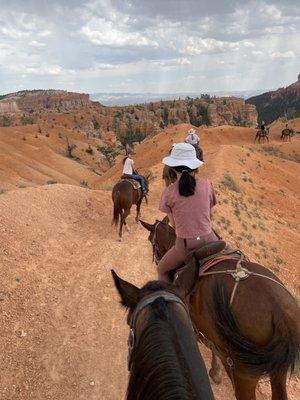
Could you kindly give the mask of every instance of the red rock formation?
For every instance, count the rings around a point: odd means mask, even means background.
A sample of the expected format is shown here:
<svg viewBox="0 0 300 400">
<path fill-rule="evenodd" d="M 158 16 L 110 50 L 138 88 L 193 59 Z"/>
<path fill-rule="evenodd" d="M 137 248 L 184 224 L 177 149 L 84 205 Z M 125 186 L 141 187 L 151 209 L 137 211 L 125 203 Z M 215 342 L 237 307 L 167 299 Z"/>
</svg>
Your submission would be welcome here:
<svg viewBox="0 0 300 400">
<path fill-rule="evenodd" d="M 36 90 L 32 91 L 22 91 L 4 96 L 4 99 L 0 100 L 0 110 L 6 108 L 5 104 L 11 104 L 10 109 L 13 111 L 2 111 L 5 112 L 18 112 L 16 111 L 26 112 L 46 110 L 61 111 L 67 111 L 90 106 L 91 102 L 88 94 L 73 93 L 60 90 Z"/>
<path fill-rule="evenodd" d="M 263 119 L 266 123 L 270 123 L 275 120 L 282 117 L 290 119 L 291 118 L 295 118 L 300 116 L 300 73 L 296 82 L 290 85 L 285 88 L 279 88 L 278 90 L 264 93 L 260 95 L 252 97 L 246 101 L 248 103 L 253 104 L 256 106 L 261 122 Z"/>
</svg>

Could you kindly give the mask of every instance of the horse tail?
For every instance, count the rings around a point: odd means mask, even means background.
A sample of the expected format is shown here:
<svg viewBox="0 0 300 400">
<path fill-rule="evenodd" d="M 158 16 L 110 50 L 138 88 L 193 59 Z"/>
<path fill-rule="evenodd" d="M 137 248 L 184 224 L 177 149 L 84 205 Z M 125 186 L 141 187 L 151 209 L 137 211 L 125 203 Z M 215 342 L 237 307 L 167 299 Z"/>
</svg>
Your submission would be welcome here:
<svg viewBox="0 0 300 400">
<path fill-rule="evenodd" d="M 293 373 L 295 367 L 299 361 L 300 339 L 299 326 L 297 326 L 297 322 L 286 313 L 281 310 L 278 303 L 278 314 L 273 316 L 273 322 L 274 332 L 273 337 L 269 343 L 265 345 L 259 345 L 254 343 L 248 338 L 243 335 L 232 313 L 229 302 L 229 297 L 220 283 L 217 282 L 213 290 L 214 310 L 216 321 L 216 329 L 221 338 L 223 338 L 227 344 L 230 356 L 233 360 L 237 360 L 246 373 L 253 376 L 272 375 L 279 375 L 287 373 L 289 369 Z"/>
<path fill-rule="evenodd" d="M 122 209 L 120 199 L 120 194 L 119 190 L 117 190 L 113 192 L 113 205 L 114 203 L 113 210 L 113 215 L 112 226 L 113 224 L 116 226 L 118 225 L 120 216 Z"/>
</svg>

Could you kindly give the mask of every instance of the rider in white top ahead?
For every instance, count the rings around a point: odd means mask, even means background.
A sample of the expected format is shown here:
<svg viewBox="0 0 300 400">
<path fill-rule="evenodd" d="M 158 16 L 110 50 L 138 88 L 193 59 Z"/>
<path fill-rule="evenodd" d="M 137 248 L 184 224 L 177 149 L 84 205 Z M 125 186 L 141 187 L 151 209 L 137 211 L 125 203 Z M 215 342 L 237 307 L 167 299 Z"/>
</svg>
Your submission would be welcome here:
<svg viewBox="0 0 300 400">
<path fill-rule="evenodd" d="M 135 153 L 129 152 L 127 156 L 123 161 L 123 175 L 124 175 L 129 178 L 131 178 L 139 182 L 141 186 L 144 195 L 148 194 L 147 193 L 147 186 L 145 182 L 143 177 L 135 172 L 133 167 L 134 163 L 134 160 L 132 159 L 132 155 Z"/>
<path fill-rule="evenodd" d="M 185 142 L 191 144 L 195 146 L 195 145 L 199 146 L 200 144 L 200 139 L 198 135 L 196 133 L 195 129 L 191 128 L 188 132 L 188 134 L 185 140 Z"/>
</svg>

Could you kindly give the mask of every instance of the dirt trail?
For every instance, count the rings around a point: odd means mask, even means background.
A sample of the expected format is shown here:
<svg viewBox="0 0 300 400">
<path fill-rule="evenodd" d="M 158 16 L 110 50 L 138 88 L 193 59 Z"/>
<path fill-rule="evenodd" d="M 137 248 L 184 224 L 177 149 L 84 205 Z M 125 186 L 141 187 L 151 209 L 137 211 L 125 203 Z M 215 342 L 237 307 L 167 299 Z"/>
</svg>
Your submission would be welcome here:
<svg viewBox="0 0 300 400">
<path fill-rule="evenodd" d="M 110 190 L 91 190 L 62 184 L 14 190 L 0 195 L 0 266 L 0 351 L 1 357 L 0 398 L 7 400 L 78 400 L 120 400 L 124 398 L 128 375 L 126 369 L 126 344 L 128 331 L 124 311 L 120 308 L 109 270 L 113 267 L 122 277 L 140 286 L 148 280 L 155 278 L 155 270 L 151 260 L 151 247 L 147 240 L 147 232 L 134 222 L 133 214 L 129 220 L 131 232 L 124 235 L 124 242 L 118 242 L 115 229 L 111 225 L 112 206 Z M 257 150 L 257 145 L 252 152 L 247 145 L 253 131 L 247 130 L 239 142 L 237 133 L 226 126 L 220 130 L 207 130 L 202 134 L 206 150 L 207 164 L 201 173 L 212 178 L 221 203 L 215 217 L 215 224 L 225 237 L 238 244 L 252 258 L 270 266 L 296 293 L 297 255 L 299 239 L 298 220 L 300 201 L 299 164 Z M 160 154 L 147 142 L 138 149 L 137 164 L 146 156 L 143 150 L 148 149 L 146 168 L 150 168 L 156 178 L 152 183 L 149 205 L 142 207 L 142 218 L 152 223 L 161 214 L 156 210 L 162 188 Z M 225 375 L 223 385 L 213 387 L 217 400 L 234 400 L 233 392 Z M 227 169 L 242 191 L 236 193 L 222 183 L 223 174 Z M 294 379 L 289 382 L 290 400 L 298 399 L 300 394 L 298 381 Z M 118 176 L 119 170 L 113 169 L 96 185 L 110 185 Z M 269 398 L 269 385 L 264 381 L 258 388 L 258 400 Z M 158 149 L 169 146 L 168 132 L 158 143 Z M 173 140 L 181 140 L 186 128 L 179 128 Z M 209 363 L 209 352 L 201 347 L 205 360 Z M 299 150 L 298 138 L 291 148 Z M 285 144 L 284 151 L 291 145 Z"/>
</svg>

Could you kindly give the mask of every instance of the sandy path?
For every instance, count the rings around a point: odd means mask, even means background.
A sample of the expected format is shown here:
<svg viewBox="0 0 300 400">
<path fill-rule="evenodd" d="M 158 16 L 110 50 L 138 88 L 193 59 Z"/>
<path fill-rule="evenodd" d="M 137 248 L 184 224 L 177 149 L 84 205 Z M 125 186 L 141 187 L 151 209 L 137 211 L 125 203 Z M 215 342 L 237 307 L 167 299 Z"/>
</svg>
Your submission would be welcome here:
<svg viewBox="0 0 300 400">
<path fill-rule="evenodd" d="M 151 247 L 147 240 L 147 232 L 130 217 L 131 232 L 124 235 L 124 242 L 118 243 L 115 229 L 111 225 L 111 191 L 95 191 L 68 185 L 50 185 L 37 188 L 29 188 L 11 191 L 0 196 L 0 319 L 0 351 L 1 357 L 0 398 L 6 400 L 94 400 L 120 400 L 124 398 L 127 381 L 126 361 L 128 329 L 125 322 L 125 314 L 118 303 L 117 295 L 111 280 L 110 269 L 114 268 L 122 277 L 140 286 L 148 280 L 155 278 L 155 270 L 151 260 Z M 246 195 L 237 195 L 225 189 L 215 181 L 221 203 L 215 221 L 227 238 L 236 239 L 219 221 L 222 216 L 228 218 L 234 231 L 239 234 L 245 220 L 249 230 L 256 239 L 255 246 L 245 239 L 239 244 L 252 258 L 261 257 L 264 249 L 258 244 L 259 240 L 268 241 L 268 247 L 276 246 L 276 254 L 268 254 L 264 262 L 273 268 L 275 258 L 281 256 L 285 263 L 277 270 L 281 278 L 296 290 L 295 275 L 298 271 L 296 264 L 299 234 L 294 214 L 299 208 L 299 173 L 292 173 L 300 165 L 273 158 L 271 163 L 257 152 L 247 158 L 248 150 L 223 147 L 218 149 L 212 145 L 207 151 L 214 156 L 203 171 L 208 176 L 221 176 L 220 169 L 229 167 L 232 175 L 241 186 Z M 150 205 L 142 208 L 143 218 L 150 222 L 161 215 L 157 211 L 158 200 L 162 187 L 160 166 L 152 166 L 151 170 L 157 178 L 151 185 Z M 269 177 L 270 195 L 268 202 L 260 205 L 263 217 L 256 221 L 255 207 L 247 198 L 260 199 L 261 193 L 259 187 L 266 184 L 264 173 Z M 222 385 L 213 387 L 217 400 L 235 400 L 228 380 L 225 376 Z M 233 204 L 237 197 L 248 206 L 247 211 L 241 210 L 243 220 L 239 222 L 234 213 Z M 290 399 L 299 398 L 299 383 L 293 379 L 289 384 Z M 268 384 L 261 383 L 258 390 L 258 400 L 270 398 Z M 245 157 L 245 170 L 254 178 L 262 181 L 251 183 L 241 180 Z M 280 185 L 288 196 L 281 194 L 272 186 L 277 179 L 281 179 Z M 260 221 L 268 231 L 250 227 Z M 288 181 L 282 179 L 282 167 L 289 174 Z M 205 360 L 209 363 L 209 353 L 201 347 Z M 289 204 L 287 210 L 282 206 L 287 200 Z M 270 175 L 271 169 L 275 175 Z"/>
</svg>

